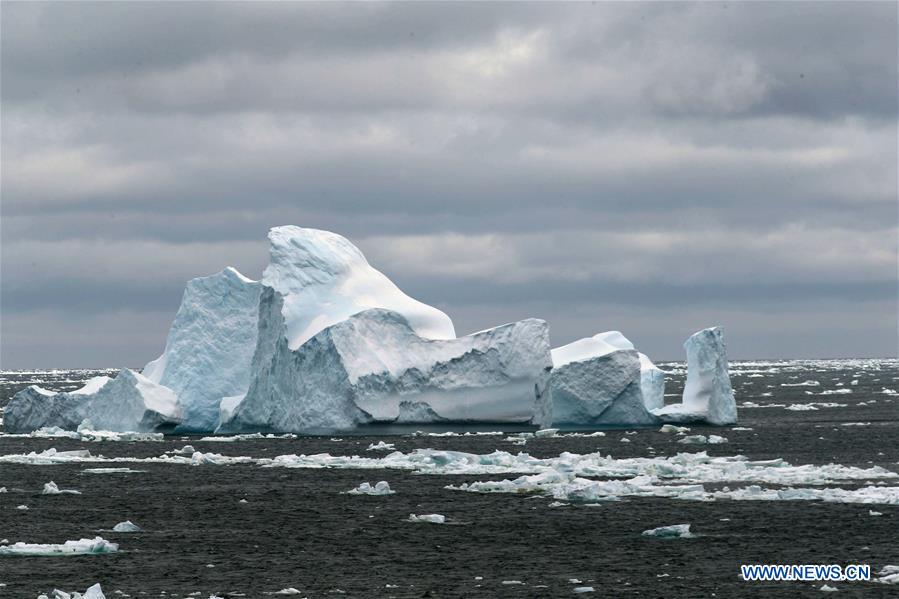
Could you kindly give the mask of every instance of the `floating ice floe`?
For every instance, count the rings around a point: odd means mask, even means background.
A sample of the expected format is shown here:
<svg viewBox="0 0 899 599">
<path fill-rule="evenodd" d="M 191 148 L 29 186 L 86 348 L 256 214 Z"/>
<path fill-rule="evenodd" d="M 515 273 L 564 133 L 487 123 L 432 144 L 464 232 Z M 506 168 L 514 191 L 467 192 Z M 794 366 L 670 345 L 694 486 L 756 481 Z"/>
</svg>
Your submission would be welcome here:
<svg viewBox="0 0 899 599">
<path fill-rule="evenodd" d="M 385 441 L 380 441 L 376 444 L 371 444 L 367 447 L 367 451 L 394 451 L 396 447 L 392 444 L 383 442 Z"/>
<path fill-rule="evenodd" d="M 98 583 L 88 588 L 84 594 L 77 592 L 68 593 L 58 589 L 54 589 L 50 596 L 43 594 L 39 595 L 37 599 L 106 599 L 100 584 Z"/>
<path fill-rule="evenodd" d="M 590 586 L 581 586 L 573 588 L 573 592 L 577 594 L 579 594 L 590 593 L 595 592 L 594 587 Z"/>
<path fill-rule="evenodd" d="M 358 495 L 375 495 L 377 496 L 395 494 L 395 492 L 390 487 L 388 481 L 380 481 L 373 486 L 367 482 L 363 482 L 357 487 L 347 492 L 347 494 Z"/>
<path fill-rule="evenodd" d="M 727 438 L 716 435 L 709 435 L 708 437 L 704 435 L 689 435 L 691 436 L 686 436 L 678 440 L 678 443 L 685 444 L 722 444 L 728 442 Z"/>
<path fill-rule="evenodd" d="M 143 470 L 136 470 L 126 467 L 101 467 L 99 468 L 85 468 L 80 471 L 81 474 L 118 474 L 143 473 Z"/>
<path fill-rule="evenodd" d="M 689 427 L 678 426 L 670 424 L 664 424 L 659 430 L 659 432 L 671 434 L 672 433 L 681 435 L 685 434 L 691 430 Z"/>
<path fill-rule="evenodd" d="M 662 538 L 690 538 L 695 536 L 690 531 L 691 524 L 678 524 L 676 525 L 669 525 L 651 529 L 642 532 L 643 536 L 657 537 Z"/>
<path fill-rule="evenodd" d="M 115 525 L 112 530 L 115 532 L 125 533 L 132 532 L 142 532 L 141 528 L 129 520 L 126 520 Z"/>
<path fill-rule="evenodd" d="M 293 587 L 288 587 L 272 593 L 270 594 L 277 595 L 298 595 L 302 592 Z"/>
<path fill-rule="evenodd" d="M 20 542 L 10 545 L 0 546 L 0 555 L 15 556 L 61 556 L 114 553 L 118 551 L 118 544 L 109 542 L 99 536 L 92 539 L 71 540 L 61 544 L 33 544 Z"/>
<path fill-rule="evenodd" d="M 876 582 L 893 585 L 894 584 L 899 585 L 899 566 L 895 565 L 886 565 L 877 573 L 879 577 L 873 580 Z"/>
<path fill-rule="evenodd" d="M 51 481 L 44 485 L 43 489 L 41 494 L 46 495 L 54 495 L 69 494 L 80 495 L 82 492 L 75 490 L 59 489 L 58 485 L 55 482 Z"/>
<path fill-rule="evenodd" d="M 669 457 L 614 458 L 597 453 L 580 455 L 566 452 L 554 458 L 537 458 L 525 453 L 512 454 L 504 451 L 483 454 L 427 449 L 419 449 L 408 453 L 394 452 L 382 457 L 335 456 L 325 453 L 310 455 L 282 455 L 270 459 L 196 452 L 189 457 L 168 455 L 152 458 L 104 458 L 85 451 L 73 456 L 51 450 L 36 454 L 0 456 L 0 463 L 46 464 L 80 462 L 106 462 L 155 463 L 198 466 L 221 466 L 247 464 L 265 467 L 363 469 L 396 469 L 436 475 L 531 474 L 512 481 L 481 481 L 449 488 L 476 492 L 539 493 L 564 501 L 600 501 L 613 496 L 651 496 L 710 501 L 727 498 L 739 500 L 818 500 L 834 502 L 873 504 L 899 504 L 899 487 L 883 485 L 849 489 L 835 488 L 791 488 L 803 485 L 819 486 L 876 480 L 887 481 L 899 480 L 899 474 L 878 466 L 859 468 L 834 464 L 793 466 L 781 459 L 752 461 L 742 456 L 711 457 L 704 452 L 679 454 Z M 706 492 L 704 483 L 747 483 L 749 487 Z M 766 483 L 790 488 L 766 489 L 757 485 Z M 618 480 L 594 480 L 584 477 L 613 478 Z"/>
<path fill-rule="evenodd" d="M 407 521 L 411 522 L 420 523 L 424 523 L 445 524 L 446 520 L 446 516 L 439 514 L 426 514 L 420 515 L 410 514 Z"/>
<path fill-rule="evenodd" d="M 828 395 L 847 394 L 851 394 L 853 391 L 847 388 L 842 388 L 838 389 L 828 389 L 823 391 L 818 394 L 820 395 Z"/>
<path fill-rule="evenodd" d="M 831 408 L 848 407 L 848 404 L 842 404 L 834 402 L 809 402 L 811 403 L 799 404 L 792 404 L 784 406 L 771 404 L 766 406 L 758 406 L 761 407 L 784 407 L 784 409 L 791 411 L 815 411 L 821 408 Z"/>
<path fill-rule="evenodd" d="M 66 438 L 84 441 L 122 441 L 126 442 L 143 441 L 162 441 L 164 437 L 163 433 L 141 432 L 122 432 L 102 430 L 93 430 L 93 426 L 90 420 L 85 420 L 74 430 L 68 430 L 55 426 L 43 427 L 29 433 L 4 435 L 9 437 L 56 438 Z"/>
</svg>

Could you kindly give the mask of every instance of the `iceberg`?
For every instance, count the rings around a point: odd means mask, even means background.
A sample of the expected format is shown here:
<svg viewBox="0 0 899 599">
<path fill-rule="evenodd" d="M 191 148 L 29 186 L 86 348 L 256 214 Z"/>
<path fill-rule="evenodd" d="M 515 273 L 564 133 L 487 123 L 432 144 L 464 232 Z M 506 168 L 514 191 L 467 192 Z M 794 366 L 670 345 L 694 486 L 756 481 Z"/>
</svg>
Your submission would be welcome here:
<svg viewBox="0 0 899 599">
<path fill-rule="evenodd" d="M 730 380 L 723 331 L 720 327 L 712 327 L 694 333 L 684 344 L 687 354 L 687 378 L 683 394 L 682 403 L 668 405 L 652 411 L 666 422 L 705 422 L 716 425 L 736 424 L 737 420 L 736 403 Z"/>
<path fill-rule="evenodd" d="M 452 321 L 443 311 L 405 295 L 389 278 L 369 264 L 360 250 L 345 238 L 332 232 L 282 225 L 269 230 L 270 260 L 258 282 L 232 268 L 188 281 L 161 355 L 138 372 L 124 369 L 114 378 L 97 377 L 75 391 L 57 393 L 33 386 L 18 392 L 6 407 L 4 426 L 6 431 L 95 440 L 156 440 L 163 432 L 312 433 L 351 430 L 370 425 L 451 425 L 489 423 L 546 427 L 555 424 L 590 427 L 655 425 L 667 422 L 734 423 L 736 414 L 721 329 L 702 330 L 687 341 L 688 376 L 682 404 L 664 406 L 665 373 L 618 331 L 609 331 L 551 350 L 547 322 L 531 318 L 457 337 Z"/>
<path fill-rule="evenodd" d="M 659 419 L 649 412 L 645 397 L 650 397 L 653 407 L 664 393 L 664 373 L 653 365 L 648 357 L 638 353 L 631 342 L 617 330 L 595 335 L 552 350 L 553 368 L 549 377 L 548 386 L 552 410 L 552 423 L 558 425 L 596 426 L 601 425 L 650 425 L 659 423 Z"/>
<path fill-rule="evenodd" d="M 128 369 L 122 369 L 114 379 L 99 377 L 89 380 L 85 386 L 75 391 L 55 393 L 34 385 L 17 393 L 6 406 L 4 413 L 4 427 L 7 432 L 24 433 L 47 427 L 57 427 L 68 430 L 76 430 L 84 420 L 89 419 L 92 425 L 110 431 L 150 431 L 175 425 L 182 421 L 182 406 L 172 390 L 156 383 L 141 374 Z"/>
</svg>

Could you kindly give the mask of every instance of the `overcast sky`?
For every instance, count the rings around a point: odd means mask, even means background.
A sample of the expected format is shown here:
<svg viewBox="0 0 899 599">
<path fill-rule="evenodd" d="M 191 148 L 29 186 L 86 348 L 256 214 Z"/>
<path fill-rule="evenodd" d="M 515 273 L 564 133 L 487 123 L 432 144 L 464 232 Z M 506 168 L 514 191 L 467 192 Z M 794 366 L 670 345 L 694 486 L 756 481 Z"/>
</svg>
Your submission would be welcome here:
<svg viewBox="0 0 899 599">
<path fill-rule="evenodd" d="M 554 345 L 617 328 L 655 359 L 681 359 L 683 339 L 702 326 L 724 325 L 731 358 L 897 356 L 897 3 L 506 4 L 22 3 L 2 2 L 2 368 L 141 366 L 161 353 L 186 280 L 232 266 L 258 279 L 267 260 L 266 231 L 279 223 L 329 229 L 347 236 L 406 292 L 449 313 L 461 334 L 529 316 L 549 320 Z"/>
</svg>

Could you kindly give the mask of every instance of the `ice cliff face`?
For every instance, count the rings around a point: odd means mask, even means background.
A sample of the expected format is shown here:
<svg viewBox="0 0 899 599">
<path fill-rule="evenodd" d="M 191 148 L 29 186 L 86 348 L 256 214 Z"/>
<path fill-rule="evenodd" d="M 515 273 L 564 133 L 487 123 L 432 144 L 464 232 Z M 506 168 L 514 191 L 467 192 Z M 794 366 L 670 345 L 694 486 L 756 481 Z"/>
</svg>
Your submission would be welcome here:
<svg viewBox="0 0 899 599">
<path fill-rule="evenodd" d="M 244 399 L 231 412 L 231 419 L 222 423 L 222 431 L 261 430 L 315 432 L 350 429 L 364 424 L 380 422 L 423 422 L 426 417 L 436 417 L 438 422 L 490 422 L 543 423 L 548 411 L 541 391 L 545 372 L 551 366 L 547 323 L 532 319 L 506 325 L 457 339 L 435 340 L 418 335 L 405 315 L 382 309 L 367 309 L 320 331 L 298 348 L 292 350 L 284 333 L 288 312 L 280 293 L 267 288 L 261 300 L 259 338 L 253 369 L 257 375 Z"/>
<path fill-rule="evenodd" d="M 169 388 L 184 402 L 184 419 L 179 429 L 187 431 L 211 431 L 218 425 L 220 404 L 223 398 L 247 393 L 251 376 L 251 360 L 256 347 L 259 304 L 263 284 L 244 277 L 235 269 L 229 267 L 214 275 L 194 279 L 188 282 L 178 311 L 169 333 L 164 354 L 146 365 L 142 372 L 149 380 Z"/>
<path fill-rule="evenodd" d="M 439 310 L 409 297 L 384 275 L 369 265 L 362 253 L 344 237 L 330 232 L 293 226 L 280 226 L 270 230 L 270 262 L 263 275 L 263 283 L 281 293 L 284 298 L 283 308 L 286 327 L 285 333 L 290 349 L 296 349 L 320 331 L 366 309 L 381 308 L 402 314 L 416 333 L 425 339 L 451 339 L 455 337 L 454 327 L 448 316 Z"/>
<path fill-rule="evenodd" d="M 34 385 L 16 394 L 6 407 L 4 414 L 4 427 L 9 432 L 29 432 L 45 426 L 54 426 L 73 431 L 85 420 L 89 419 L 94 428 L 113 431 L 151 431 L 176 425 L 182 421 L 182 408 L 176 395 L 170 390 L 131 370 L 123 369 L 115 378 L 99 377 L 92 379 L 82 388 L 71 392 L 54 393 Z"/>
</svg>

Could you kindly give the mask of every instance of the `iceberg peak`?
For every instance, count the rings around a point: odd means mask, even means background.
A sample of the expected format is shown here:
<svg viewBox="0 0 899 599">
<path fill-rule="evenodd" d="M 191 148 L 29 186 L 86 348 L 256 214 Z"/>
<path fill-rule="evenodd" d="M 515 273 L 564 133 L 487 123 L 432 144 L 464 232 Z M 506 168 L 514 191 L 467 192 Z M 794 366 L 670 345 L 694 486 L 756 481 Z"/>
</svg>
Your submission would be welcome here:
<svg viewBox="0 0 899 599">
<path fill-rule="evenodd" d="M 452 321 L 445 313 L 406 295 L 385 275 L 371 266 L 358 248 L 345 238 L 335 233 L 290 225 L 271 228 L 269 234 L 270 246 L 270 262 L 263 274 L 262 282 L 283 295 L 283 311 L 289 348 L 296 349 L 324 329 L 364 310 L 378 308 L 396 312 L 404 316 L 416 334 L 428 339 L 454 339 L 455 333 Z"/>
</svg>

